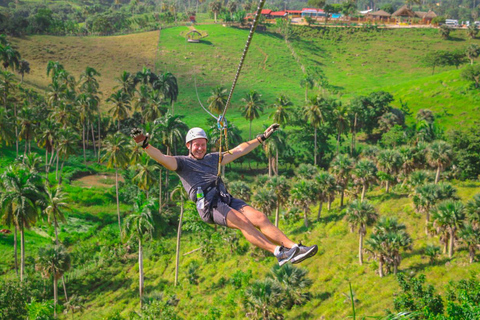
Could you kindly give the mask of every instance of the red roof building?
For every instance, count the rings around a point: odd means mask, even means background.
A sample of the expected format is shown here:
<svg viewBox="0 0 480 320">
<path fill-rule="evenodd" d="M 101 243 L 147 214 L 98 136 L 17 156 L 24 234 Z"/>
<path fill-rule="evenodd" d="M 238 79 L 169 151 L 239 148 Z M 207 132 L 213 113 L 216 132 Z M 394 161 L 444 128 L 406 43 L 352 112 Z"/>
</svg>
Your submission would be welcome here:
<svg viewBox="0 0 480 320">
<path fill-rule="evenodd" d="M 279 11 L 275 12 L 271 12 L 270 15 L 272 17 L 285 17 L 289 14 L 287 12 L 283 11 Z"/>
<path fill-rule="evenodd" d="M 264 15 L 270 15 L 272 11 L 273 10 L 266 9 L 262 9 L 261 14 Z"/>
</svg>

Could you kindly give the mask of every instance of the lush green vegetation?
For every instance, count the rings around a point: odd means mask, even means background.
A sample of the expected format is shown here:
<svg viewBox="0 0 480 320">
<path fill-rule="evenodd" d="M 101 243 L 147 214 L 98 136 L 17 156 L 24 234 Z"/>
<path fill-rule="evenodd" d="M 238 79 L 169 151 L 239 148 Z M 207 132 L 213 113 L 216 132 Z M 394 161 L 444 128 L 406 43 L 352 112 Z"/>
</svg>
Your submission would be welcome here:
<svg viewBox="0 0 480 320">
<path fill-rule="evenodd" d="M 284 126 L 266 145 L 225 170 L 231 192 L 248 200 L 272 216 L 280 202 L 279 225 L 293 240 L 319 244 L 319 255 L 297 267 L 278 269 L 269 254 L 250 246 L 240 234 L 220 227 L 216 230 L 200 221 L 194 206 L 175 191 L 179 180 L 152 162 L 125 135 L 136 125 L 154 134 L 152 142 L 166 153 L 185 154 L 182 138 L 189 125 L 206 126 L 213 141 L 219 135 L 216 125 L 196 103 L 195 74 L 201 101 L 213 111 L 225 104 L 225 90 L 234 73 L 248 31 L 212 25 L 200 27 L 210 35 L 194 48 L 179 36 L 185 27 L 164 29 L 158 42 L 158 32 L 118 37 L 77 39 L 37 36 L 24 39 L 3 39 L 2 52 L 10 47 L 22 54 L 1 56 L 8 69 L 18 71 L 22 57 L 30 62 L 31 74 L 26 74 L 23 82 L 8 71 L 1 72 L 1 205 L 2 226 L 25 236 L 25 260 L 19 256 L 16 276 L 12 234 L 0 235 L 2 287 L 0 302 L 14 301 L 14 310 L 0 304 L 1 316 L 8 318 L 24 315 L 51 317 L 56 278 L 60 317 L 76 316 L 96 319 L 151 318 L 225 319 L 250 317 L 265 318 L 265 306 L 271 317 L 282 314 L 286 318 L 345 318 L 352 315 L 351 299 L 358 316 L 385 316 L 385 309 L 395 312 L 423 310 L 433 312 L 416 317 L 449 316 L 453 312 L 478 315 L 475 298 L 464 298 L 463 291 L 474 297 L 479 292 L 477 259 L 480 153 L 478 114 L 474 112 L 479 93 L 474 84 L 460 77 L 461 70 L 447 63 L 431 73 L 431 66 L 423 65 L 424 48 L 453 51 L 476 41 L 457 31 L 458 41 L 442 40 L 435 30 L 327 29 L 294 28 L 287 41 L 274 31 L 256 34 L 229 115 L 229 146 L 255 133 L 274 120 Z M 442 295 L 429 310 L 424 310 L 422 291 L 410 297 L 408 280 L 395 281 L 395 275 L 424 275 Z M 179 282 L 175 287 L 175 242 L 178 214 L 184 205 Z M 143 54 L 139 49 L 124 59 L 124 50 L 152 47 Z M 393 301 L 393 294 L 402 290 L 401 298 Z M 43 47 L 49 56 L 37 53 Z M 63 280 L 69 299 L 64 297 Z M 448 308 L 438 307 L 440 299 Z M 140 228 L 127 228 L 135 222 Z M 348 290 L 351 283 L 355 297 Z"/>
</svg>

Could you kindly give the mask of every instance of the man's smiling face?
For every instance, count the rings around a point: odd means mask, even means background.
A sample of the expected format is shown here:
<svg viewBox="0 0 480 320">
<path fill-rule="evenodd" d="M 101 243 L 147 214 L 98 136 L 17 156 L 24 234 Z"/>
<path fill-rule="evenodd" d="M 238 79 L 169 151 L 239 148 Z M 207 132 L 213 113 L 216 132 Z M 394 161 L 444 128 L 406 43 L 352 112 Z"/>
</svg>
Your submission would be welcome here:
<svg viewBox="0 0 480 320">
<path fill-rule="evenodd" d="M 201 160 L 205 156 L 207 148 L 207 140 L 203 138 L 199 138 L 191 141 L 192 142 L 187 143 L 187 147 L 189 150 L 190 156 L 192 156 L 197 159 Z"/>
</svg>

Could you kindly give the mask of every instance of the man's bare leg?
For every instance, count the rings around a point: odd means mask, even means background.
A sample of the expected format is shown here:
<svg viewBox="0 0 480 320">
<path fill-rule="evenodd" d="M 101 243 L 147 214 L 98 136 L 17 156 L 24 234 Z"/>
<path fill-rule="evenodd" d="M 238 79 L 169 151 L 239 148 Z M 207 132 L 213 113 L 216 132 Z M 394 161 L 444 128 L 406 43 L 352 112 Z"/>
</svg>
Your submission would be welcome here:
<svg viewBox="0 0 480 320">
<path fill-rule="evenodd" d="M 245 206 L 240 211 L 255 227 L 259 228 L 262 234 L 268 238 L 272 242 L 283 246 L 287 248 L 292 248 L 295 244 L 295 242 L 291 241 L 283 232 L 273 225 L 265 214 L 255 209 L 250 206 Z"/>
<path fill-rule="evenodd" d="M 244 236 L 249 242 L 258 247 L 268 251 L 274 253 L 276 245 L 269 241 L 267 237 L 255 227 L 245 215 L 241 213 L 234 209 L 231 209 L 228 213 L 226 219 L 227 223 L 227 227 L 237 229 L 241 231 Z"/>
</svg>

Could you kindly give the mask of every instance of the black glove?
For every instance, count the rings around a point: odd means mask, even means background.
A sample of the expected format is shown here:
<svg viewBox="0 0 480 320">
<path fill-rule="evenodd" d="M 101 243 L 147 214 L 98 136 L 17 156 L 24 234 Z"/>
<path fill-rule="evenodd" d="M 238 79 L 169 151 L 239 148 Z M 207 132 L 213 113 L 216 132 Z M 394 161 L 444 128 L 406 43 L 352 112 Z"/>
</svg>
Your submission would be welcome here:
<svg viewBox="0 0 480 320">
<path fill-rule="evenodd" d="M 148 133 L 145 135 L 143 134 L 141 129 L 137 128 L 133 128 L 130 134 L 133 139 L 134 139 L 138 146 L 145 148 L 149 145 L 148 142 L 149 138 L 149 134 Z"/>
<path fill-rule="evenodd" d="M 257 136 L 257 139 L 259 139 L 259 141 L 263 142 L 269 138 L 273 133 L 274 132 L 280 127 L 280 125 L 276 123 L 274 123 L 265 130 L 264 133 Z"/>
</svg>

